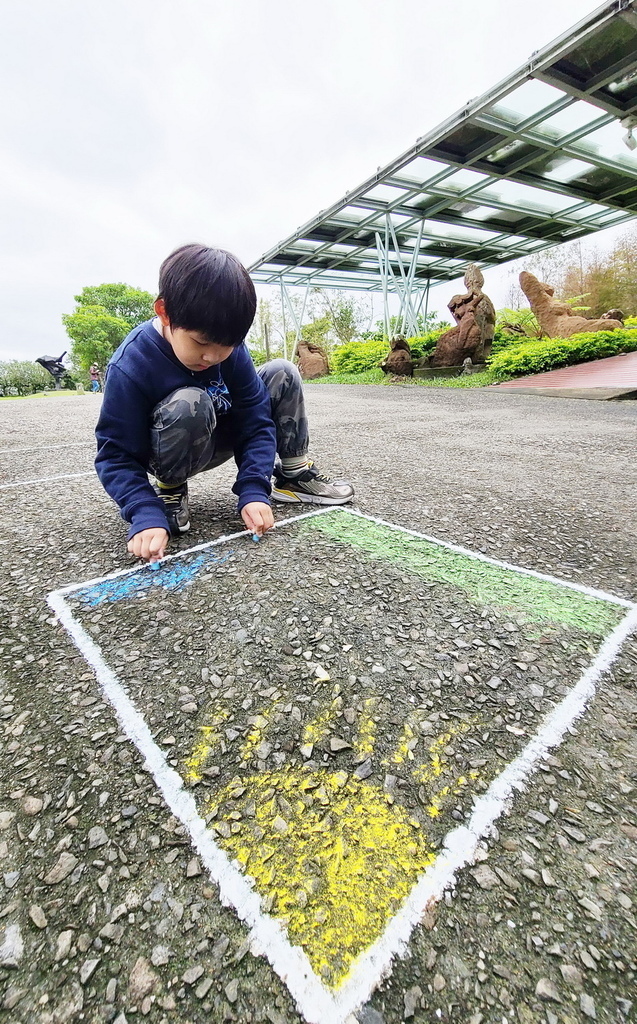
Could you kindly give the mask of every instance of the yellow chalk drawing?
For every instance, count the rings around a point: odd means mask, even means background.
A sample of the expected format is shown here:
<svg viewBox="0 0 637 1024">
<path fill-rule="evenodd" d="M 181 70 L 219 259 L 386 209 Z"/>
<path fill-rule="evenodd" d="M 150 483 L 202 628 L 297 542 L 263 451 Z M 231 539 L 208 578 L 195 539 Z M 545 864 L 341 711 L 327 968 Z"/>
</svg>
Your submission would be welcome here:
<svg viewBox="0 0 637 1024">
<path fill-rule="evenodd" d="M 364 710 L 358 721 L 358 730 L 356 740 L 354 744 L 354 752 L 358 759 L 363 759 L 371 755 L 374 751 L 377 728 L 377 723 L 373 717 L 373 712 L 377 707 L 379 702 L 377 698 L 368 698 L 363 703 Z"/>
<path fill-rule="evenodd" d="M 418 742 L 418 738 L 415 728 L 415 712 L 409 715 L 403 727 L 398 743 L 390 758 L 385 760 L 384 764 L 401 764 L 408 760 L 414 760 L 414 750 Z"/>
<path fill-rule="evenodd" d="M 202 772 L 208 757 L 221 740 L 219 728 L 228 717 L 228 712 L 225 708 L 217 712 L 210 720 L 208 724 L 199 727 L 199 738 L 185 764 L 185 780 L 191 784 L 201 782 L 203 777 Z"/>
<path fill-rule="evenodd" d="M 269 715 L 262 713 L 254 717 L 251 729 L 241 747 L 240 756 L 242 761 L 248 761 L 252 756 L 263 739 L 265 730 L 269 721 Z"/>
<path fill-rule="evenodd" d="M 336 696 L 333 701 L 310 722 L 306 725 L 303 734 L 302 744 L 307 745 L 314 744 L 320 741 L 329 731 L 330 725 L 342 707 L 342 697 Z"/>
<path fill-rule="evenodd" d="M 202 808 L 218 842 L 254 881 L 265 912 L 276 915 L 286 927 L 291 942 L 303 948 L 314 970 L 332 990 L 341 986 L 357 957 L 381 935 L 387 924 L 436 855 L 425 825 L 442 815 L 445 805 L 479 774 L 474 771 L 456 776 L 448 746 L 478 724 L 471 720 L 446 725 L 446 732 L 425 741 L 429 745 L 418 758 L 418 745 L 425 748 L 419 720 L 423 709 L 412 710 L 404 724 L 395 750 L 381 763 L 407 767 L 413 780 L 420 784 L 418 812 L 406 809 L 398 792 L 385 792 L 377 776 L 359 779 L 355 767 L 374 755 L 377 738 L 379 697 L 365 699 L 355 724 L 355 734 L 349 756 L 353 762 L 350 771 L 286 765 L 279 768 L 232 778 Z M 299 746 L 302 753 L 328 737 L 344 703 L 335 686 L 333 699 L 303 728 Z M 186 779 L 199 781 L 207 757 L 219 738 L 218 728 L 227 715 L 218 712 L 202 729 L 186 766 Z M 252 717 L 239 756 L 245 767 L 272 726 L 271 708 Z"/>
<path fill-rule="evenodd" d="M 429 747 L 429 764 L 422 763 L 413 770 L 413 777 L 419 782 L 430 785 L 444 774 L 449 774 L 449 763 L 444 751 L 455 737 L 462 735 L 469 731 L 476 722 L 459 722 L 452 726 L 444 733 L 437 737 Z M 457 795 L 469 781 L 476 781 L 479 776 L 478 771 L 472 770 L 465 776 L 459 776 L 453 785 L 446 785 L 436 792 L 430 793 L 430 801 L 426 808 L 426 812 L 432 819 L 438 817 L 444 804 L 452 797 Z"/>
<path fill-rule="evenodd" d="M 245 779 L 246 795 L 235 804 L 240 814 L 248 799 L 256 803 L 255 817 L 242 819 L 239 830 L 220 842 L 253 877 L 268 909 L 286 922 L 290 941 L 303 947 L 316 973 L 329 985 L 335 987 L 344 980 L 353 961 L 382 931 L 425 868 L 433 861 L 435 856 L 417 825 L 400 805 L 389 807 L 380 788 L 350 777 L 345 781 L 326 771 L 305 772 L 301 769 L 285 768 L 277 772 L 267 772 Z M 229 797 L 223 790 L 215 799 L 221 805 Z M 287 805 L 283 814 L 281 796 Z"/>
</svg>

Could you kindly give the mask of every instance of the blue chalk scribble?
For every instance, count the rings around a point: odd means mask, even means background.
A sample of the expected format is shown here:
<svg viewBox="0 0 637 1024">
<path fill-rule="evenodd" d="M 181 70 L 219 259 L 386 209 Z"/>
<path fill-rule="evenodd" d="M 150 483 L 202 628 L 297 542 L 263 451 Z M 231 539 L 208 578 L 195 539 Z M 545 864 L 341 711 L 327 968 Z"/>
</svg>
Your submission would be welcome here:
<svg viewBox="0 0 637 1024">
<path fill-rule="evenodd" d="M 122 577 L 104 581 L 77 591 L 75 595 L 88 607 L 95 607 L 105 602 L 113 602 L 137 597 L 155 587 L 161 587 L 168 591 L 179 592 L 192 583 L 202 569 L 212 564 L 221 564 L 230 558 L 235 552 L 231 551 L 221 556 L 205 552 L 187 562 L 173 561 L 154 563 L 151 568 L 155 567 L 155 571 L 149 573 L 147 565 L 137 571 Z"/>
</svg>

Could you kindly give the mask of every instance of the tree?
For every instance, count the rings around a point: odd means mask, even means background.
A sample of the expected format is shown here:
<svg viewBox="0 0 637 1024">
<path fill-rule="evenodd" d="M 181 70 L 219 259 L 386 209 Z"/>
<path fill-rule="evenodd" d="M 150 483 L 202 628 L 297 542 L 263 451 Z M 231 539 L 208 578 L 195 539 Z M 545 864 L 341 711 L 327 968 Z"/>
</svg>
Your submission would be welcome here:
<svg viewBox="0 0 637 1024">
<path fill-rule="evenodd" d="M 111 316 L 126 321 L 129 331 L 144 321 L 154 317 L 154 298 L 151 293 L 135 288 L 123 283 L 115 283 L 84 287 L 79 295 L 74 297 L 78 305 L 78 309 L 88 307 L 101 307 Z"/>
<path fill-rule="evenodd" d="M 306 324 L 302 327 L 300 332 L 302 340 L 312 344 L 319 345 L 325 348 L 329 348 L 329 333 L 332 327 L 332 321 L 330 315 L 326 315 L 321 317 L 317 317 L 311 322 Z"/>
<path fill-rule="evenodd" d="M 322 295 L 328 315 L 331 321 L 331 326 L 339 344 L 349 344 L 359 332 L 362 318 L 360 306 L 356 302 L 352 296 L 348 296 L 339 291 L 331 296 L 327 290 Z"/>
<path fill-rule="evenodd" d="M 130 324 L 124 318 L 111 315 L 105 307 L 97 305 L 80 305 L 74 313 L 63 315 L 62 319 L 68 335 L 72 340 L 71 358 L 76 368 L 86 372 L 94 362 L 103 370 L 111 356 L 130 330 Z"/>
<path fill-rule="evenodd" d="M 416 321 L 416 337 L 422 337 L 432 331 L 442 330 L 450 328 L 451 324 L 447 321 L 440 320 L 437 313 L 428 313 L 426 317 L 422 314 L 418 314 Z M 385 327 L 383 319 L 376 321 L 376 329 L 372 331 L 366 331 L 362 333 L 362 337 L 367 340 L 387 340 L 385 332 Z M 402 318 L 395 316 L 390 316 L 390 335 L 393 337 L 400 333 L 402 326 Z"/>
</svg>

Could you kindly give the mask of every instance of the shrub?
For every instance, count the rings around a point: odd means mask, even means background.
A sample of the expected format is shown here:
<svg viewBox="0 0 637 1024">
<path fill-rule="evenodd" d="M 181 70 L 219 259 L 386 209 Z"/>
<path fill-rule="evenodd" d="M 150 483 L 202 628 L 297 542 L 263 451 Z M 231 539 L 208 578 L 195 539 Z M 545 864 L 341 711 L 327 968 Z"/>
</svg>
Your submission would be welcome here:
<svg viewBox="0 0 637 1024">
<path fill-rule="evenodd" d="M 331 358 L 332 369 L 335 374 L 350 373 L 355 373 L 377 368 L 389 351 L 389 347 L 387 341 L 372 340 L 365 341 L 354 341 L 341 346 L 335 349 Z"/>
<path fill-rule="evenodd" d="M 412 354 L 414 360 L 429 356 L 433 353 L 440 336 L 450 329 L 447 325 L 443 327 L 429 332 L 423 335 L 409 338 L 406 340 L 410 347 Z"/>
<path fill-rule="evenodd" d="M 503 381 L 514 377 L 543 372 L 556 368 L 611 356 L 626 352 L 637 350 L 637 332 L 616 330 L 580 333 L 567 338 L 544 339 L 535 341 L 530 340 L 504 349 L 492 356 L 489 368 L 494 380 Z"/>
<path fill-rule="evenodd" d="M 332 371 L 336 374 L 361 372 L 378 368 L 389 352 L 389 343 L 385 340 L 370 339 L 366 341 L 354 341 L 334 349 L 331 359 Z M 406 338 L 414 360 L 431 355 L 435 348 L 438 338 L 449 328 L 445 326 L 421 336 Z"/>
<path fill-rule="evenodd" d="M 637 316 L 628 316 L 624 322 L 626 327 L 637 328 Z"/>
<path fill-rule="evenodd" d="M 52 390 L 55 386 L 52 376 L 40 365 L 33 362 L 12 360 L 5 362 L 0 362 L 0 397 L 13 397 L 29 395 L 44 390 Z"/>
<path fill-rule="evenodd" d="M 496 321 L 495 319 L 496 332 L 506 333 L 508 327 L 519 328 L 511 332 L 513 337 L 520 336 L 520 333 L 528 337 L 537 338 L 541 337 L 542 333 L 538 320 L 530 308 L 524 308 L 516 310 L 508 308 L 503 308 L 496 311 Z"/>
</svg>

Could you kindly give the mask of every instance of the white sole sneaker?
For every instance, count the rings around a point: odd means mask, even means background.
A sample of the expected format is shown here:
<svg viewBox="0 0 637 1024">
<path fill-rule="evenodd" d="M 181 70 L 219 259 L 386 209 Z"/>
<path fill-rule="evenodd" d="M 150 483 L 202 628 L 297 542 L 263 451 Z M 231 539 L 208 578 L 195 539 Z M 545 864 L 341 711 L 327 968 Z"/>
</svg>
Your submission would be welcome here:
<svg viewBox="0 0 637 1024">
<path fill-rule="evenodd" d="M 306 503 L 324 505 L 340 505 L 351 501 L 353 496 L 345 496 L 338 499 L 325 497 L 273 487 L 271 494 L 272 499 L 281 503 Z"/>
</svg>

